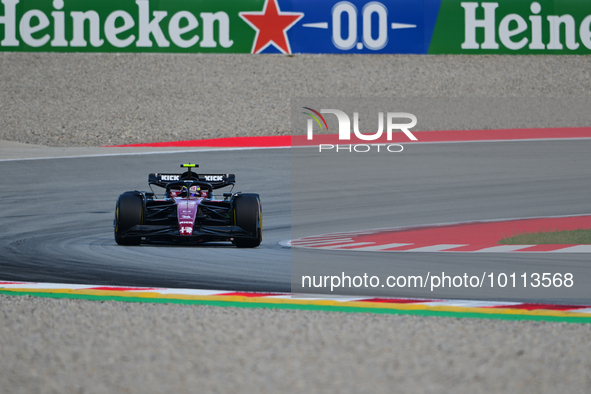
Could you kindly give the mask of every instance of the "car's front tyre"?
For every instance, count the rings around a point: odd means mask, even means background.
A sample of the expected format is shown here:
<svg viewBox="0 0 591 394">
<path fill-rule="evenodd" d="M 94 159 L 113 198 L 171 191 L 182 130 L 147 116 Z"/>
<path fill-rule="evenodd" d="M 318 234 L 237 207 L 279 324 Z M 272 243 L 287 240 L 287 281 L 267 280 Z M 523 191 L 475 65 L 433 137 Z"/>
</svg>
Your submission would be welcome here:
<svg viewBox="0 0 591 394">
<path fill-rule="evenodd" d="M 116 206 L 115 217 L 115 230 L 114 228 L 115 241 L 120 245 L 139 245 L 141 242 L 141 236 L 122 236 L 129 229 L 139 224 L 143 224 L 144 218 L 144 201 L 140 193 L 134 192 L 126 192 L 119 196 Z"/>
<path fill-rule="evenodd" d="M 233 242 L 238 248 L 251 248 L 258 247 L 262 241 L 262 209 L 260 199 L 258 194 L 239 194 L 235 199 L 234 204 L 235 224 L 239 227 L 251 234 L 252 237 L 246 238 L 235 238 Z"/>
</svg>

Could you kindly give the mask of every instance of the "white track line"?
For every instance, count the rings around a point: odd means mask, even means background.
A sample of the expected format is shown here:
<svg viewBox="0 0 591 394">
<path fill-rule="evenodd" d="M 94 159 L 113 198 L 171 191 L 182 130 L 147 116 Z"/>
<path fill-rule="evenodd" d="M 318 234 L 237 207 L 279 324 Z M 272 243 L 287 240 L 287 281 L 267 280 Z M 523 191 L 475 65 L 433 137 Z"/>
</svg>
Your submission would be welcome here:
<svg viewBox="0 0 591 394">
<path fill-rule="evenodd" d="M 385 249 L 400 247 L 404 246 L 413 245 L 410 243 L 391 243 L 389 244 L 377 245 L 373 246 L 369 246 L 352 249 L 352 250 L 359 251 L 381 251 Z"/>
<path fill-rule="evenodd" d="M 205 147 L 187 150 L 183 150 L 159 152 L 140 152 L 104 154 L 84 155 L 63 156 L 59 157 L 53 156 L 48 157 L 28 158 L 0 159 L 0 162 L 21 161 L 40 160 L 63 159 L 71 159 L 95 157 L 126 156 L 140 155 L 186 153 L 192 152 L 215 151 L 249 150 L 266 149 L 280 149 L 303 148 L 317 148 L 316 144 L 308 146 L 290 146 L 268 147 L 251 147 L 229 148 L 211 148 Z M 400 143 L 403 144 L 449 144 L 495 142 L 517 142 L 540 141 L 560 141 L 583 140 L 591 140 L 591 137 L 585 137 L 567 138 L 551 138 L 529 139 L 499 140 L 483 140 L 461 141 L 424 141 L 426 142 L 417 141 L 410 143 Z"/>
<path fill-rule="evenodd" d="M 313 239 L 330 236 L 354 236 L 374 234 L 380 232 L 394 232 L 409 230 L 414 230 L 418 228 L 426 228 L 424 227 L 433 228 L 464 224 L 471 224 L 490 223 L 521 220 L 538 219 L 561 218 L 584 216 L 591 216 L 591 212 L 590 212 L 576 214 L 566 215 L 540 216 L 509 218 L 488 219 L 482 220 L 478 219 L 466 221 L 447 222 L 443 223 L 427 224 L 416 225 L 400 227 L 387 227 L 371 229 L 363 229 L 356 231 L 333 233 L 313 235 L 304 237 L 300 239 L 292 240 L 290 241 L 298 241 L 302 239 Z"/>
<path fill-rule="evenodd" d="M 348 247 L 366 245 L 375 244 L 375 242 L 360 242 L 358 243 L 354 243 L 344 244 L 329 246 L 314 247 L 313 249 L 337 249 L 345 247 Z"/>
<path fill-rule="evenodd" d="M 458 248 L 456 247 L 468 246 L 465 244 L 438 244 L 440 245 L 435 245 L 406 250 L 406 251 L 411 252 L 436 252 L 443 251 L 447 249 Z"/>
<path fill-rule="evenodd" d="M 333 244 L 348 242 L 353 242 L 353 239 L 349 238 L 343 238 L 339 239 L 336 239 L 331 241 L 329 240 L 320 241 L 300 242 L 302 241 L 294 242 L 291 244 L 294 246 L 302 246 L 306 247 L 317 246 Z"/>
<path fill-rule="evenodd" d="M 591 253 L 591 245 L 574 245 L 576 246 L 567 247 L 560 249 L 550 251 L 547 253 Z"/>
<path fill-rule="evenodd" d="M 217 290 L 200 290 L 186 289 L 182 289 L 182 295 L 207 296 L 213 296 L 218 295 L 223 291 Z M 179 294 L 179 289 L 163 289 L 159 290 L 154 290 L 154 292 L 161 294 Z M 228 294 L 235 291 L 227 291 Z M 152 292 L 149 289 L 148 292 Z"/>
<path fill-rule="evenodd" d="M 396 250 L 395 248 L 411 245 L 413 243 L 396 243 L 377 245 L 370 245 L 375 243 L 373 242 L 347 243 L 341 243 L 344 241 L 332 242 L 328 241 L 291 244 L 292 241 L 285 240 L 278 243 L 282 246 L 302 248 L 321 249 L 339 249 L 362 252 L 436 252 L 479 253 L 505 253 L 509 252 L 532 253 L 591 253 L 591 245 L 577 245 L 569 246 L 558 249 L 546 251 L 526 250 L 537 245 L 499 245 L 476 250 L 462 251 L 449 250 L 469 245 L 465 244 L 445 244 L 420 247 L 414 249 Z M 342 249 L 351 246 L 359 246 L 359 247 L 348 249 Z"/>
<path fill-rule="evenodd" d="M 528 248 L 537 245 L 498 245 L 500 246 L 495 246 L 474 251 L 476 252 L 486 252 L 484 253 L 491 252 L 511 252 L 526 248 Z"/>
<path fill-rule="evenodd" d="M 212 152 L 227 151 L 246 150 L 269 149 L 285 149 L 291 147 L 247 147 L 245 148 L 198 148 L 186 150 L 166 151 L 131 152 L 97 154 L 62 156 L 52 156 L 42 157 L 24 158 L 0 159 L 0 162 L 23 161 L 41 160 L 62 159 L 70 159 L 87 158 L 102 157 L 125 156 L 151 155 L 160 154 L 194 153 L 195 152 Z"/>
<path fill-rule="evenodd" d="M 515 305 L 519 305 L 524 302 L 506 302 L 484 301 L 460 300 L 447 300 L 443 301 L 430 302 L 422 303 L 422 305 L 432 306 L 471 307 L 477 308 L 482 307 L 500 307 L 505 306 L 509 307 Z"/>
<path fill-rule="evenodd" d="M 101 288 L 109 288 L 107 291 L 115 292 L 119 290 L 130 294 L 137 293 L 157 293 L 165 295 L 212 296 L 222 296 L 237 292 L 229 290 L 214 290 L 167 288 L 150 288 L 102 285 L 91 285 L 69 284 L 27 282 L 9 281 L 0 280 L 0 290 L 17 289 L 29 289 L 33 291 L 52 290 L 69 290 L 74 291 L 79 290 L 83 291 Z M 425 299 L 401 297 L 383 297 L 387 299 L 395 299 L 399 298 L 412 301 L 411 305 L 434 307 L 432 306 L 477 308 L 482 307 L 508 307 L 521 304 L 528 301 L 517 302 L 473 300 Z M 368 296 L 357 297 L 353 296 L 338 296 L 311 294 L 298 294 L 274 293 L 271 295 L 262 295 L 258 300 L 267 298 L 274 299 L 289 299 L 307 301 L 333 301 L 341 303 L 343 302 L 370 301 L 375 298 L 382 298 L 382 297 Z M 565 310 L 564 312 L 584 313 L 591 314 L 591 308 L 587 305 L 583 305 L 585 309 L 575 309 Z M 388 305 L 397 305 L 395 302 Z"/>
</svg>

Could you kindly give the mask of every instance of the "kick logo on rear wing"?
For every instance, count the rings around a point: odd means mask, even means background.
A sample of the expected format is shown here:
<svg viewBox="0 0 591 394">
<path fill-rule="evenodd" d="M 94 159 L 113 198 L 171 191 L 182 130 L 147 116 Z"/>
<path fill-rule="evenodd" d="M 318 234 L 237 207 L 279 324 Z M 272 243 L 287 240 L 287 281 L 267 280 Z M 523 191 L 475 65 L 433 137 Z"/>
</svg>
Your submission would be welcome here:
<svg viewBox="0 0 591 394">
<path fill-rule="evenodd" d="M 236 184 L 235 183 L 235 174 L 200 174 L 192 173 L 192 179 L 204 182 L 210 183 L 214 189 Z M 168 183 L 180 181 L 189 179 L 186 173 L 182 174 L 162 173 L 149 173 L 148 182 L 150 185 L 154 185 L 162 187 L 166 187 Z"/>
</svg>

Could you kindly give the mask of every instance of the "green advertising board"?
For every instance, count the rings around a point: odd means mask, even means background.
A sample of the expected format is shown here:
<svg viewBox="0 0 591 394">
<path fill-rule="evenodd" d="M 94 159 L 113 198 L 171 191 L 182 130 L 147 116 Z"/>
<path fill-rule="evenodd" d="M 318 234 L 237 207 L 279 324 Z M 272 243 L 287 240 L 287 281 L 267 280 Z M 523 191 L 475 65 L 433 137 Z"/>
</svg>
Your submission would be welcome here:
<svg viewBox="0 0 591 394">
<path fill-rule="evenodd" d="M 433 54 L 591 54 L 591 0 L 517 0 L 489 2 L 453 0 L 442 0 L 436 24 L 428 53 Z"/>
<path fill-rule="evenodd" d="M 216 1 L 206 0 L 119 0 L 115 1 L 103 0 L 2 0 L 4 11 L 0 20 L 3 25 L 0 44 L 3 51 L 86 52 L 208 52 L 249 53 L 256 33 L 240 16 L 240 12 L 261 10 L 265 0 Z"/>
</svg>

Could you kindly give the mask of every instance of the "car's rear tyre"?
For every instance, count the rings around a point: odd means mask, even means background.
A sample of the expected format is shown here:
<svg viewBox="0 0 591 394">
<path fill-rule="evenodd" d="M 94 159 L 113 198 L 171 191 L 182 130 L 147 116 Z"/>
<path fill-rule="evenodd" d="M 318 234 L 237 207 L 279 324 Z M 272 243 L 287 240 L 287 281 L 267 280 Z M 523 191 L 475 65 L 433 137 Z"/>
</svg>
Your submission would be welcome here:
<svg viewBox="0 0 591 394">
<path fill-rule="evenodd" d="M 120 196 L 117 202 L 115 216 L 115 228 L 114 233 L 117 244 L 122 245 L 139 245 L 141 242 L 141 237 L 135 237 L 123 236 L 124 232 L 133 227 L 140 224 L 143 224 L 144 216 L 144 201 L 141 194 L 133 192 L 126 192 Z"/>
<path fill-rule="evenodd" d="M 242 194 L 237 196 L 234 203 L 235 224 L 252 235 L 252 237 L 246 238 L 235 238 L 233 242 L 238 248 L 252 248 L 257 247 L 261 244 L 262 238 L 262 209 L 259 196 L 258 194 Z"/>
</svg>

